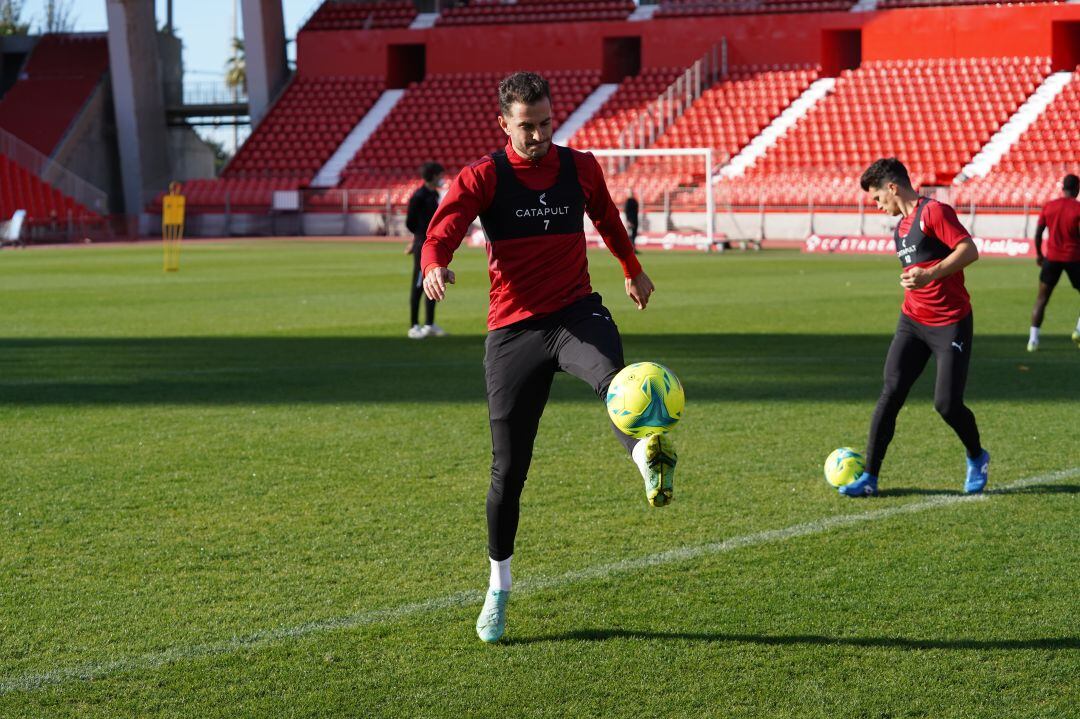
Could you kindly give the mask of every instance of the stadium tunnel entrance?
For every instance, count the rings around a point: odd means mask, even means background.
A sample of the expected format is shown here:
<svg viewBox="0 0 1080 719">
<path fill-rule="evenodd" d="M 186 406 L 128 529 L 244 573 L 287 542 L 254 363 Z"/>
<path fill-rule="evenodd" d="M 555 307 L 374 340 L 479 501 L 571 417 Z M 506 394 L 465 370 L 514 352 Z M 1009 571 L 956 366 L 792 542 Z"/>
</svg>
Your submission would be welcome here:
<svg viewBox="0 0 1080 719">
<path fill-rule="evenodd" d="M 843 70 L 855 70 L 861 65 L 862 55 L 862 31 L 858 29 L 828 29 L 822 31 L 821 42 L 821 57 L 822 77 L 838 77 Z"/>
<path fill-rule="evenodd" d="M 1080 21 L 1054 21 L 1052 25 L 1052 70 L 1057 71 L 1063 71 L 1072 72 L 1080 63 Z"/>
<path fill-rule="evenodd" d="M 413 82 L 421 82 L 426 77 L 426 46 L 422 44 L 389 44 L 387 48 L 387 89 L 405 89 Z"/>
<path fill-rule="evenodd" d="M 605 37 L 603 41 L 602 72 L 601 83 L 620 83 L 627 77 L 639 75 L 641 68 L 641 36 L 630 36 L 628 37 Z"/>
</svg>

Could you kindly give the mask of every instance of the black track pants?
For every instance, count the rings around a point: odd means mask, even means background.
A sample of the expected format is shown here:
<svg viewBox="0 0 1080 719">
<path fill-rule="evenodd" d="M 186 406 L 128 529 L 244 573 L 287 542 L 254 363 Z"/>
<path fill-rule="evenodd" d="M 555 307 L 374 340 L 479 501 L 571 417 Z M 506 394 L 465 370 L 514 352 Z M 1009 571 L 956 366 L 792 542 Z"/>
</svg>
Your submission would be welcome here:
<svg viewBox="0 0 1080 719">
<path fill-rule="evenodd" d="M 519 518 L 519 501 L 531 460 L 534 441 L 555 372 L 565 371 L 587 382 L 602 402 L 613 377 L 624 367 L 621 338 L 608 310 L 603 306 L 600 296 L 594 293 L 550 316 L 522 321 L 490 332 L 486 340 L 485 371 L 493 452 L 491 482 L 487 498 L 488 542 L 490 558 L 503 561 L 513 553 Z M 637 440 L 611 426 L 629 453 Z"/>
<path fill-rule="evenodd" d="M 868 473 L 878 475 L 888 446 L 894 435 L 897 416 L 911 388 L 922 372 L 931 354 L 935 357 L 937 368 L 934 399 L 935 408 L 960 439 L 970 457 L 976 457 L 981 451 L 980 437 L 973 412 L 962 402 L 968 374 L 973 333 L 972 314 L 952 325 L 935 327 L 922 324 L 901 313 L 895 336 L 890 346 L 884 368 L 884 386 L 871 420 L 866 457 Z"/>
</svg>

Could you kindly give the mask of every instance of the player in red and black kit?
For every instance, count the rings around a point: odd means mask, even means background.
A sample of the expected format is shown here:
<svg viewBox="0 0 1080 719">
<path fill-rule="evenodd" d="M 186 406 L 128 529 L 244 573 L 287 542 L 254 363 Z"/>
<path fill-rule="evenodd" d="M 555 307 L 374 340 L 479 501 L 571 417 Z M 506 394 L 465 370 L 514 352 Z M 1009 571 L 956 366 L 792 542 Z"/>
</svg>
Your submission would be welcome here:
<svg viewBox="0 0 1080 719">
<path fill-rule="evenodd" d="M 1039 335 L 1047 303 L 1063 272 L 1067 274 L 1073 287 L 1080 292 L 1080 202 L 1077 198 L 1080 193 L 1080 177 L 1071 173 L 1063 179 L 1063 196 L 1048 203 L 1040 213 L 1034 239 L 1038 264 L 1041 268 L 1037 298 L 1033 309 L 1027 351 L 1036 352 L 1039 346 Z M 1072 334 L 1072 340 L 1080 347 L 1080 317 Z M 1048 231 L 1048 239 L 1044 248 L 1042 238 L 1044 231 Z"/>
<path fill-rule="evenodd" d="M 594 156 L 552 145 L 551 97 L 547 82 L 537 74 L 522 72 L 507 77 L 499 84 L 500 125 L 509 138 L 506 147 L 465 167 L 452 184 L 430 224 L 422 255 L 425 291 L 431 299 L 442 300 L 455 275 L 446 267 L 474 219 L 479 217 L 486 234 L 491 289 L 484 365 L 493 449 L 491 480 L 486 502 L 490 567 L 489 589 L 475 629 L 483 641 L 497 642 L 505 630 L 506 605 L 511 587 L 510 565 L 519 518 L 519 500 L 530 464 L 534 440 L 555 372 L 563 370 L 588 382 L 602 401 L 612 379 L 624 366 L 621 339 L 611 314 L 590 286 L 583 221 L 586 212 L 624 271 L 626 294 L 644 310 L 655 287 L 638 262 Z M 638 441 L 612 428 L 643 474 L 649 503 L 659 507 L 670 502 L 676 454 L 666 434 Z"/>
<path fill-rule="evenodd" d="M 841 494 L 852 498 L 877 495 L 878 474 L 888 446 L 893 437 L 897 416 L 910 390 L 933 354 L 937 365 L 934 408 L 959 437 L 967 452 L 967 473 L 964 488 L 967 493 L 982 492 L 988 479 L 989 453 L 982 447 L 975 417 L 963 400 L 973 340 L 973 322 L 970 300 L 964 284 L 963 269 L 979 258 L 976 246 L 950 206 L 919 195 L 912 187 L 906 167 L 894 157 L 876 161 L 862 174 L 861 185 L 884 213 L 902 216 L 894 232 L 895 249 L 903 269 L 899 283 L 906 290 L 896 333 L 889 349 L 884 368 L 884 386 L 871 420 L 864 473 L 856 480 L 839 488 Z"/>
</svg>

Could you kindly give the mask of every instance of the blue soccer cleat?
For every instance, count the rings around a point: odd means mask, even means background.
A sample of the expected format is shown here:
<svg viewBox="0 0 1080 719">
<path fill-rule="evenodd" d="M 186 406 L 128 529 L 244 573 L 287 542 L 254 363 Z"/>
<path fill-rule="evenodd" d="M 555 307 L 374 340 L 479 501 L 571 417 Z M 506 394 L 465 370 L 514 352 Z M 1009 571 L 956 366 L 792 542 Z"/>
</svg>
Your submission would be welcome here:
<svg viewBox="0 0 1080 719">
<path fill-rule="evenodd" d="M 505 632 L 506 624 L 506 609 L 510 592 L 509 590 L 502 590 L 488 589 L 484 605 L 476 623 L 477 634 L 481 640 L 487 643 L 494 643 L 499 641 Z"/>
<path fill-rule="evenodd" d="M 967 473 L 964 488 L 965 493 L 978 493 L 982 491 L 987 483 L 990 458 L 990 453 L 984 449 L 976 459 L 967 458 Z"/>
<path fill-rule="evenodd" d="M 838 488 L 839 493 L 844 496 L 856 498 L 861 497 L 876 496 L 878 493 L 877 484 L 878 478 L 874 475 L 872 475 L 867 472 L 863 472 L 856 480 L 847 484 L 843 485 Z"/>
</svg>

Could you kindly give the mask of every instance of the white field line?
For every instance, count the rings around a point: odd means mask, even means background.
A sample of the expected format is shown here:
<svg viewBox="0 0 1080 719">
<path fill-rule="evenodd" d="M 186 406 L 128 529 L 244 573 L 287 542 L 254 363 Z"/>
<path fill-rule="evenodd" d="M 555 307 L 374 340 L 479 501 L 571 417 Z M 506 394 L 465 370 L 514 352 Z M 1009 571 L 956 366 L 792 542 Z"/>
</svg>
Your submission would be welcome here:
<svg viewBox="0 0 1080 719">
<path fill-rule="evenodd" d="M 37 690 L 75 680 L 94 680 L 125 672 L 144 671 L 183 661 L 233 654 L 249 649 L 323 633 L 362 626 L 392 622 L 406 617 L 480 603 L 484 595 L 478 590 L 459 592 L 427 600 L 286 627 L 259 631 L 248 635 L 210 643 L 174 647 L 161 651 L 108 661 L 64 667 L 44 672 L 0 678 L 0 695 Z M 521 581 L 516 584 L 515 592 L 526 593 L 561 587 L 585 581 L 607 578 L 615 574 L 639 571 L 647 568 L 721 554 L 743 548 L 779 542 L 863 523 L 965 503 L 985 501 L 991 496 L 1032 486 L 1054 483 L 1080 476 L 1080 466 L 1018 480 L 977 495 L 943 495 L 912 503 L 851 514 L 843 514 L 781 528 L 734 537 L 718 542 L 678 548 L 657 554 L 633 558 L 572 571 L 560 575 Z"/>
</svg>

